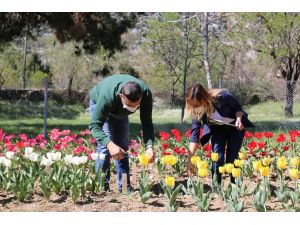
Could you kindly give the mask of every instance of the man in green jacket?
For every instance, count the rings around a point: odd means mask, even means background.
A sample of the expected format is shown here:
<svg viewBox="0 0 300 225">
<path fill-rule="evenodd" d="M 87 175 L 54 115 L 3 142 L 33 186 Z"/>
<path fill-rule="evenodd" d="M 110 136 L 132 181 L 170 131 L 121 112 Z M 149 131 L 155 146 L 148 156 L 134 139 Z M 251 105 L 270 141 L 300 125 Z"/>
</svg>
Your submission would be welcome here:
<svg viewBox="0 0 300 225">
<path fill-rule="evenodd" d="M 101 167 L 102 171 L 107 173 L 106 174 L 105 190 L 109 190 L 110 170 L 110 157 L 114 158 L 115 160 L 118 184 L 118 190 L 122 192 L 122 174 L 127 173 L 127 192 L 131 191 L 129 171 L 129 160 L 126 152 L 128 149 L 128 139 L 129 125 L 128 116 L 140 108 L 140 118 L 142 127 L 144 142 L 146 145 L 146 153 L 151 158 L 150 162 L 154 161 L 155 155 L 152 146 L 154 139 L 154 130 L 152 120 L 152 107 L 153 103 L 152 98 L 152 93 L 146 84 L 133 76 L 117 74 L 108 77 L 104 79 L 92 88 L 90 92 L 90 103 L 89 107 L 91 116 L 91 119 L 89 127 L 98 144 L 97 148 L 98 158 L 96 162 L 96 171 Z"/>
</svg>

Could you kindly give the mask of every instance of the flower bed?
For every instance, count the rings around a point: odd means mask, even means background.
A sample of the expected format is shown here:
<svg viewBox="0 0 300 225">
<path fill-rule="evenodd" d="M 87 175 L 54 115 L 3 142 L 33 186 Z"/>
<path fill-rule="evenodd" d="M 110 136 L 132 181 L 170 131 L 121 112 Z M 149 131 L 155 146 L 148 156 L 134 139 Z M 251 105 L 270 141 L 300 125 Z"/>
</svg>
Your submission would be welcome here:
<svg viewBox="0 0 300 225">
<path fill-rule="evenodd" d="M 83 131 L 78 135 L 72 133 L 68 130 L 53 129 L 49 135 L 49 140 L 43 140 L 42 134 L 30 139 L 24 134 L 6 134 L 0 128 L 0 201 L 5 209 L 4 205 L 9 205 L 9 209 L 13 210 L 13 206 L 32 201 L 37 198 L 46 205 L 54 205 L 55 198 L 64 196 L 67 200 L 59 203 L 64 205 L 68 200 L 69 210 L 71 211 L 83 202 L 94 205 L 99 211 L 116 210 L 109 207 L 113 198 L 120 205 L 128 205 L 128 210 L 137 211 L 214 211 L 218 209 L 222 211 L 299 211 L 300 188 L 298 187 L 299 169 L 299 145 L 300 131 L 292 131 L 275 135 L 270 132 L 258 132 L 254 133 L 246 132 L 244 143 L 238 158 L 233 164 L 226 164 L 218 169 L 223 175 L 223 182 L 219 186 L 215 179 L 211 178 L 211 164 L 218 159 L 218 155 L 213 153 L 210 144 L 203 146 L 191 160 L 194 166 L 195 176 L 187 177 L 185 170 L 188 159 L 189 131 L 183 134 L 174 129 L 169 132 L 160 132 L 160 140 L 156 142 L 155 149 L 157 150 L 155 163 L 149 166 L 149 160 L 144 153 L 145 149 L 141 140 L 131 140 L 129 147 L 129 155 L 132 169 L 137 167 L 137 171 L 132 173 L 132 177 L 139 182 L 135 186 L 137 191 L 131 196 L 124 195 L 113 192 L 103 192 L 105 174 L 95 172 L 95 161 L 99 156 L 95 152 L 95 140 L 91 135 L 89 130 Z M 106 208 L 97 208 L 101 201 L 107 202 Z M 229 182 L 230 173 L 235 177 L 235 185 Z M 112 183 L 116 182 L 112 176 Z M 120 212 L 125 209 L 119 208 Z M 41 209 L 51 211 L 50 209 Z"/>
</svg>

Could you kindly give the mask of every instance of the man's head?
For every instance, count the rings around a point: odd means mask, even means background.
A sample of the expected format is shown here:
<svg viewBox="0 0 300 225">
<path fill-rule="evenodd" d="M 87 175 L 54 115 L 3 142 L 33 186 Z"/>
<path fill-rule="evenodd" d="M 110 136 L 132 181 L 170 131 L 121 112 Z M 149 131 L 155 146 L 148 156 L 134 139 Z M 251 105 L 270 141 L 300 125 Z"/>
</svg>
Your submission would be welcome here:
<svg viewBox="0 0 300 225">
<path fill-rule="evenodd" d="M 122 88 L 120 92 L 120 97 L 124 108 L 131 112 L 135 112 L 139 107 L 141 101 L 142 95 L 142 91 L 140 86 L 135 82 L 127 82 Z"/>
</svg>

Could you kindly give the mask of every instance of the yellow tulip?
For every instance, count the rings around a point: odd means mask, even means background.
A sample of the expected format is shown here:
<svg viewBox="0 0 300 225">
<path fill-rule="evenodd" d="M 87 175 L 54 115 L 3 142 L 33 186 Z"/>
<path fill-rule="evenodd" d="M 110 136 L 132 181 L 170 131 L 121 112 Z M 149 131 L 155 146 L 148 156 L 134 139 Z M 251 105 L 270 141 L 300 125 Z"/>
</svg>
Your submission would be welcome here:
<svg viewBox="0 0 300 225">
<path fill-rule="evenodd" d="M 255 160 L 257 161 L 253 161 L 253 168 L 255 171 L 259 171 L 262 166 L 262 164 L 260 160 Z"/>
<path fill-rule="evenodd" d="M 287 169 L 288 165 L 286 158 L 283 156 L 279 158 L 277 162 L 277 167 L 282 170 L 283 170 Z"/>
<path fill-rule="evenodd" d="M 207 161 L 203 160 L 201 160 L 197 162 L 197 168 L 200 169 L 207 169 L 208 165 Z"/>
<path fill-rule="evenodd" d="M 144 166 L 148 165 L 149 161 L 150 161 L 150 157 L 148 155 L 142 154 L 138 156 L 140 164 L 142 165 L 140 166 Z"/>
<path fill-rule="evenodd" d="M 270 171 L 269 167 L 267 167 L 261 166 L 259 170 L 261 175 L 265 177 L 268 176 L 269 176 Z"/>
<path fill-rule="evenodd" d="M 299 166 L 300 161 L 299 157 L 293 157 L 290 161 L 292 166 L 297 167 Z"/>
<path fill-rule="evenodd" d="M 223 174 L 227 171 L 226 170 L 224 166 L 220 166 L 219 169 L 219 173 Z"/>
<path fill-rule="evenodd" d="M 233 168 L 234 168 L 234 165 L 231 163 L 227 163 L 229 164 L 225 164 L 225 169 L 227 173 L 231 173 Z"/>
<path fill-rule="evenodd" d="M 176 164 L 176 160 L 177 161 L 175 156 L 171 155 L 166 155 L 165 157 L 164 155 L 161 159 L 162 164 L 172 166 Z"/>
<path fill-rule="evenodd" d="M 241 170 L 239 169 L 241 168 L 233 168 L 232 171 L 232 176 L 235 177 L 240 177 Z"/>
<path fill-rule="evenodd" d="M 172 155 L 171 157 L 170 155 L 169 165 L 173 166 L 174 165 L 175 165 L 177 161 L 176 157 Z"/>
<path fill-rule="evenodd" d="M 298 169 L 291 169 L 289 170 L 290 176 L 291 178 L 295 180 L 299 178 L 299 173 Z"/>
<path fill-rule="evenodd" d="M 203 178 L 204 177 L 208 176 L 207 175 L 207 169 L 198 169 L 198 175 Z"/>
<path fill-rule="evenodd" d="M 247 156 L 245 152 L 239 152 L 239 157 L 241 160 L 245 160 Z"/>
<path fill-rule="evenodd" d="M 244 163 L 244 160 L 240 160 L 236 159 L 235 161 L 234 159 L 234 165 L 237 167 L 242 167 Z"/>
<path fill-rule="evenodd" d="M 193 156 L 191 159 L 191 163 L 194 165 L 198 164 L 196 163 L 200 161 L 200 157 L 198 156 Z"/>
<path fill-rule="evenodd" d="M 175 178 L 171 176 L 166 176 L 165 179 L 165 183 L 168 187 L 173 188 L 175 184 Z"/>
<path fill-rule="evenodd" d="M 217 160 L 218 162 L 218 153 L 211 153 L 211 157 L 212 161 L 216 162 Z"/>
<path fill-rule="evenodd" d="M 282 156 L 278 158 L 278 161 L 286 161 L 286 157 L 284 156 Z"/>
<path fill-rule="evenodd" d="M 269 157 L 264 157 L 262 160 L 263 166 L 269 166 L 271 161 L 271 158 Z"/>
</svg>

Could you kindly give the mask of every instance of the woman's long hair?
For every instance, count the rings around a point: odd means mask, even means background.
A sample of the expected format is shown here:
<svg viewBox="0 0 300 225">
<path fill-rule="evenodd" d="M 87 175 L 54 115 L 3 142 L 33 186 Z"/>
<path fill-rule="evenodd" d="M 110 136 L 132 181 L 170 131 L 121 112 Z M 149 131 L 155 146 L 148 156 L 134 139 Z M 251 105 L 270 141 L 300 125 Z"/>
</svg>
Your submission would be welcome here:
<svg viewBox="0 0 300 225">
<path fill-rule="evenodd" d="M 201 119 L 205 112 L 206 113 L 208 117 L 209 116 L 213 113 L 214 109 L 212 102 L 212 96 L 208 92 L 203 86 L 199 84 L 192 85 L 194 86 L 189 87 L 186 93 L 186 103 L 184 120 L 185 120 L 190 116 L 198 121 Z M 193 107 L 189 103 L 193 100 L 199 102 L 203 108 L 204 109 L 200 112 L 195 112 Z M 213 95 L 215 94 L 214 92 Z"/>
</svg>

